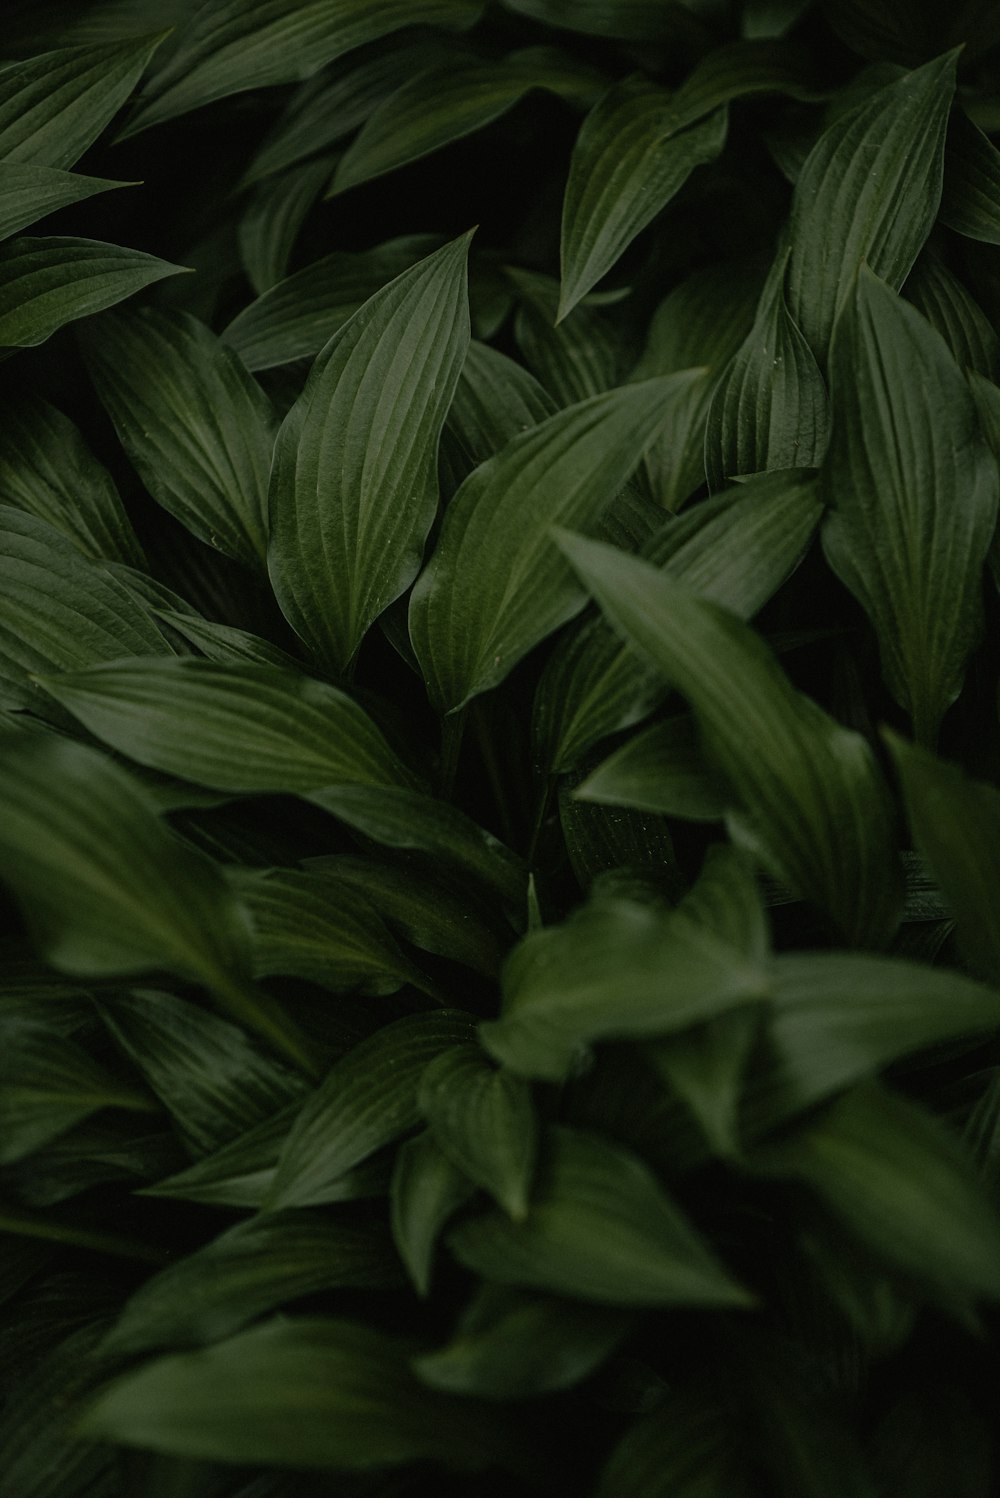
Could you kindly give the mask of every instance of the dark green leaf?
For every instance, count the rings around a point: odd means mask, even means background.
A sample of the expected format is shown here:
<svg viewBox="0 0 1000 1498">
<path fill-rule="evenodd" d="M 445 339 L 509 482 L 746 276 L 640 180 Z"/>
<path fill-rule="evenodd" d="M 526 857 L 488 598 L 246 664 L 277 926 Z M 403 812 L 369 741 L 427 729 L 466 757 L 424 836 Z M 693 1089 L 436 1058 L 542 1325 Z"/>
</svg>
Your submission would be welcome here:
<svg viewBox="0 0 1000 1498">
<path fill-rule="evenodd" d="M 575 307 L 572 313 L 557 323 L 559 284 L 555 279 L 532 272 L 511 269 L 507 272 L 520 300 L 514 324 L 515 338 L 522 358 L 559 407 L 565 407 L 623 383 L 628 361 L 628 349 L 619 327 L 602 307 L 586 303 Z"/>
<path fill-rule="evenodd" d="M 4 239 L 63 207 L 115 188 L 134 185 L 112 180 L 85 176 L 48 167 L 0 160 L 0 239 Z"/>
<path fill-rule="evenodd" d="M 723 820 L 730 804 L 726 788 L 718 784 L 705 764 L 694 720 L 687 715 L 662 722 L 636 735 L 590 773 L 574 793 L 578 798 L 603 804 L 632 807 L 691 820 Z"/>
<path fill-rule="evenodd" d="M 321 351 L 301 397 L 287 417 L 276 442 L 269 501 L 271 535 L 267 562 L 275 594 L 286 618 L 319 657 L 341 670 L 352 660 L 370 625 L 415 577 L 438 502 L 436 462 L 440 433 L 469 341 L 465 236 L 445 246 L 378 292 Z"/>
<path fill-rule="evenodd" d="M 933 744 L 943 714 L 960 692 L 966 662 L 982 627 L 980 576 L 996 521 L 1000 481 L 995 460 L 980 435 L 976 408 L 964 378 L 942 340 L 912 308 L 864 269 L 835 334 L 831 360 L 835 428 L 820 487 L 831 508 L 823 526 L 824 549 L 832 567 L 863 605 L 878 633 L 883 672 L 894 697 L 908 711 L 920 741 Z M 917 367 L 925 373 L 920 381 L 911 376 Z"/>
<path fill-rule="evenodd" d="M 730 828 L 756 851 L 780 880 L 825 911 L 833 924 L 861 945 L 883 943 L 894 929 L 899 913 L 899 879 L 887 790 L 870 747 L 859 734 L 842 727 L 809 698 L 794 690 L 761 640 L 733 616 L 640 561 L 593 542 L 564 536 L 562 544 L 615 627 L 690 700 L 710 761 L 728 781 L 742 811 L 730 813 Z"/>
<path fill-rule="evenodd" d="M 23 236 L 0 246 L 0 346 L 19 347 L 39 345 L 65 324 L 94 314 L 124 300 L 149 285 L 186 269 L 141 252 L 92 240 L 63 237 L 36 238 Z"/>
<path fill-rule="evenodd" d="M 193 1165 L 146 1188 L 143 1194 L 206 1204 L 254 1210 L 263 1207 L 271 1188 L 280 1151 L 300 1107 L 300 1102 L 294 1102 L 199 1160 Z M 353 1194 L 347 1189 L 342 1200 Z"/>
<path fill-rule="evenodd" d="M 637 1157 L 595 1135 L 564 1127 L 552 1127 L 528 1217 L 515 1223 L 499 1210 L 464 1223 L 447 1235 L 449 1245 L 464 1264 L 493 1282 L 539 1289 L 611 1306 L 695 1305 L 733 1308 L 752 1304 L 751 1298 L 724 1270 L 659 1185 L 651 1171 Z"/>
<path fill-rule="evenodd" d="M 538 1124 L 529 1087 L 520 1077 L 495 1068 L 477 1045 L 455 1046 L 433 1060 L 421 1076 L 417 1102 L 441 1151 L 477 1185 L 490 1192 L 501 1206 L 516 1220 L 526 1216 L 537 1151 Z"/>
<path fill-rule="evenodd" d="M 303 1107 L 283 1148 L 269 1206 L 273 1208 L 310 1205 L 337 1199 L 338 1179 L 375 1152 L 414 1127 L 421 1119 L 416 1095 L 423 1070 L 438 1053 L 472 1038 L 472 1017 L 454 1009 L 407 1016 L 378 1031 L 335 1063 L 320 1087 Z"/>
<path fill-rule="evenodd" d="M 459 481 L 497 452 L 516 435 L 534 426 L 554 414 L 557 408 L 540 383 L 511 358 L 485 344 L 472 339 L 447 418 L 444 439 L 460 449 L 462 470 Z"/>
<path fill-rule="evenodd" d="M 326 156 L 309 161 L 264 182 L 257 188 L 240 220 L 238 238 L 241 259 L 249 281 L 259 296 L 287 277 L 289 260 L 302 226 L 328 178 L 335 156 Z"/>
<path fill-rule="evenodd" d="M 945 173 L 940 215 L 942 222 L 965 237 L 992 244 L 1000 244 L 1000 153 L 983 132 L 959 110 L 954 112 L 949 129 L 945 159 Z"/>
<path fill-rule="evenodd" d="M 596 1490 L 596 1498 L 752 1498 L 751 1476 L 747 1469 L 747 1452 L 736 1437 L 731 1414 L 714 1395 L 700 1388 L 674 1387 L 656 1412 L 633 1423 L 613 1450 Z"/>
<path fill-rule="evenodd" d="M 476 1191 L 466 1174 L 453 1165 L 435 1142 L 428 1130 L 404 1142 L 396 1152 L 391 1185 L 391 1224 L 396 1248 L 419 1295 L 425 1298 L 429 1291 L 436 1245 L 443 1226 Z"/>
<path fill-rule="evenodd" d="M 266 550 L 267 487 L 275 425 L 269 402 L 235 356 L 200 321 L 186 315 L 144 309 L 140 312 L 106 316 L 87 331 L 85 344 L 89 373 L 129 457 L 151 495 L 200 539 L 249 566 L 261 568 Z"/>
<path fill-rule="evenodd" d="M 760 1025 L 760 1013 L 750 1007 L 718 1015 L 705 1024 L 643 1047 L 646 1059 L 684 1101 L 698 1122 L 713 1150 L 723 1156 L 735 1155 L 739 1148 L 738 1112 L 747 1065 Z"/>
<path fill-rule="evenodd" d="M 992 381 L 1000 375 L 1000 337 L 962 282 L 948 269 L 940 258 L 924 251 L 905 283 L 905 295 L 944 338 L 957 362 L 967 371 L 972 370 Z"/>
</svg>

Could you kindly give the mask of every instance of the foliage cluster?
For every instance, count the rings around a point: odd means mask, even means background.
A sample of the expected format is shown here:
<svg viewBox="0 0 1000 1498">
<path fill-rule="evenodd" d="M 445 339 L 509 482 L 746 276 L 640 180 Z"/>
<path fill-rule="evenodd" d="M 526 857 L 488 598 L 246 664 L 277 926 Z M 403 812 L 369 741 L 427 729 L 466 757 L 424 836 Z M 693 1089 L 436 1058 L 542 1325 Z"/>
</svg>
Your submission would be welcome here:
<svg viewBox="0 0 1000 1498">
<path fill-rule="evenodd" d="M 0 1487 L 3 1498 L 374 1498 L 567 1492 L 611 1498 L 985 1498 L 995 1492 L 1000 1280 L 1000 550 L 1000 150 L 1000 8 L 977 0 L 6 0 L 0 82 Z"/>
</svg>

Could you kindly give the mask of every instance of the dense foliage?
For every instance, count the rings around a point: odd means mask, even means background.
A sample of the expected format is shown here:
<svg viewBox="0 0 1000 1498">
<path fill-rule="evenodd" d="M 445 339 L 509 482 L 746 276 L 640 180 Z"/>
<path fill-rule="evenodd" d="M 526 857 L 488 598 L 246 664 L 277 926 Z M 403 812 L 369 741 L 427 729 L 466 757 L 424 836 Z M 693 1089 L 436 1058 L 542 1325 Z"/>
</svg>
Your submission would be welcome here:
<svg viewBox="0 0 1000 1498">
<path fill-rule="evenodd" d="M 1000 151 L 1000 7 L 988 0 L 293 0 L 6 0 L 0 48 L 0 805 L 0 1493 L 6 1498 L 374 1498 L 555 1492 L 624 1498 L 986 1498 L 998 1489 L 995 1410 L 1000 1390 L 1000 598 Z"/>
</svg>

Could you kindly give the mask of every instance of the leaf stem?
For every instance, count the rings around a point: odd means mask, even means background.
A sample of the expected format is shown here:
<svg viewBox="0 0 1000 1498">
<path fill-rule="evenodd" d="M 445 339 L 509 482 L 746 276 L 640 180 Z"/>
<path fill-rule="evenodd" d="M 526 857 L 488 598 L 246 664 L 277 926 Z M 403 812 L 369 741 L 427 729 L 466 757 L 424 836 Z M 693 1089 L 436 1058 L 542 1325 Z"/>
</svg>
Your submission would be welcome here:
<svg viewBox="0 0 1000 1498">
<path fill-rule="evenodd" d="M 526 860 L 530 868 L 534 868 L 538 844 L 549 807 L 552 791 L 555 784 L 556 778 L 552 773 L 547 773 L 537 804 L 526 855 Z"/>
</svg>

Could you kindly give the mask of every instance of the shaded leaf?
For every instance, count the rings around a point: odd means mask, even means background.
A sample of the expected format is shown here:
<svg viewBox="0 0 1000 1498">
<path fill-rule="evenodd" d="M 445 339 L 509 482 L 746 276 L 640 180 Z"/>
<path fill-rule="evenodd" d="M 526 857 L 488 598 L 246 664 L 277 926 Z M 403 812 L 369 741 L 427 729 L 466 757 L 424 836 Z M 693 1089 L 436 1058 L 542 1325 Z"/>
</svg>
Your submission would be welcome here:
<svg viewBox="0 0 1000 1498">
<path fill-rule="evenodd" d="M 0 160 L 0 239 L 4 239 L 63 207 L 112 189 L 133 184 L 81 175 L 43 166 Z"/>
<path fill-rule="evenodd" d="M 735 1439 L 730 1411 L 715 1396 L 700 1388 L 674 1387 L 656 1412 L 632 1423 L 611 1453 L 596 1490 L 597 1498 L 751 1498 L 752 1490 L 746 1451 Z"/>
<path fill-rule="evenodd" d="M 486 344 L 472 339 L 446 420 L 445 440 L 460 449 L 462 470 L 459 481 L 505 446 L 513 437 L 555 414 L 556 404 L 537 380 L 511 358 Z"/>
<path fill-rule="evenodd" d="M 623 384 L 628 360 L 627 345 L 621 330 L 602 307 L 587 303 L 575 307 L 571 314 L 558 321 L 559 285 L 554 279 L 534 272 L 510 269 L 507 273 L 517 292 L 519 304 L 514 323 L 515 340 L 525 363 L 561 408 Z"/>
<path fill-rule="evenodd" d="M 686 715 L 661 722 L 636 735 L 595 768 L 573 792 L 580 799 L 607 805 L 627 806 L 696 821 L 724 819 L 729 806 L 728 792 L 715 781 L 704 760 L 694 719 Z"/>
<path fill-rule="evenodd" d="M 1000 337 L 962 282 L 952 274 L 938 257 L 924 251 L 905 283 L 905 295 L 944 338 L 957 362 L 967 371 L 973 370 L 983 377 L 994 381 L 1000 374 Z"/>
<path fill-rule="evenodd" d="M 300 1102 L 296 1101 L 282 1108 L 185 1169 L 144 1188 L 143 1194 L 208 1204 L 254 1210 L 263 1206 L 271 1188 L 280 1151 L 300 1107 Z"/>
<path fill-rule="evenodd" d="M 648 1044 L 643 1048 L 646 1059 L 684 1101 L 697 1120 L 713 1150 L 723 1156 L 735 1155 L 739 1148 L 738 1112 L 747 1066 L 760 1025 L 760 1012 L 748 1008 L 720 1014 L 706 1023 L 663 1041 Z"/>
<path fill-rule="evenodd" d="M 965 237 L 992 244 L 1000 244 L 1000 153 L 984 133 L 959 110 L 952 114 L 946 148 L 944 185 L 940 209 L 941 221 Z"/>
<path fill-rule="evenodd" d="M 396 1248 L 419 1295 L 425 1298 L 429 1290 L 437 1241 L 445 1224 L 476 1191 L 468 1175 L 456 1167 L 440 1149 L 429 1130 L 403 1142 L 396 1151 L 391 1184 L 391 1226 Z"/>
<path fill-rule="evenodd" d="M 240 220 L 237 233 L 241 259 L 248 278 L 256 294 L 261 295 L 288 276 L 288 262 L 302 226 L 327 180 L 334 157 L 327 156 L 312 160 L 269 180 L 258 186 Z"/>
<path fill-rule="evenodd" d="M 632 41 L 652 41 L 672 38 L 678 28 L 693 27 L 692 17 L 685 15 L 685 0 L 678 4 L 656 0 L 502 0 L 507 9 L 548 25 L 567 29 L 584 35 Z"/>
</svg>

